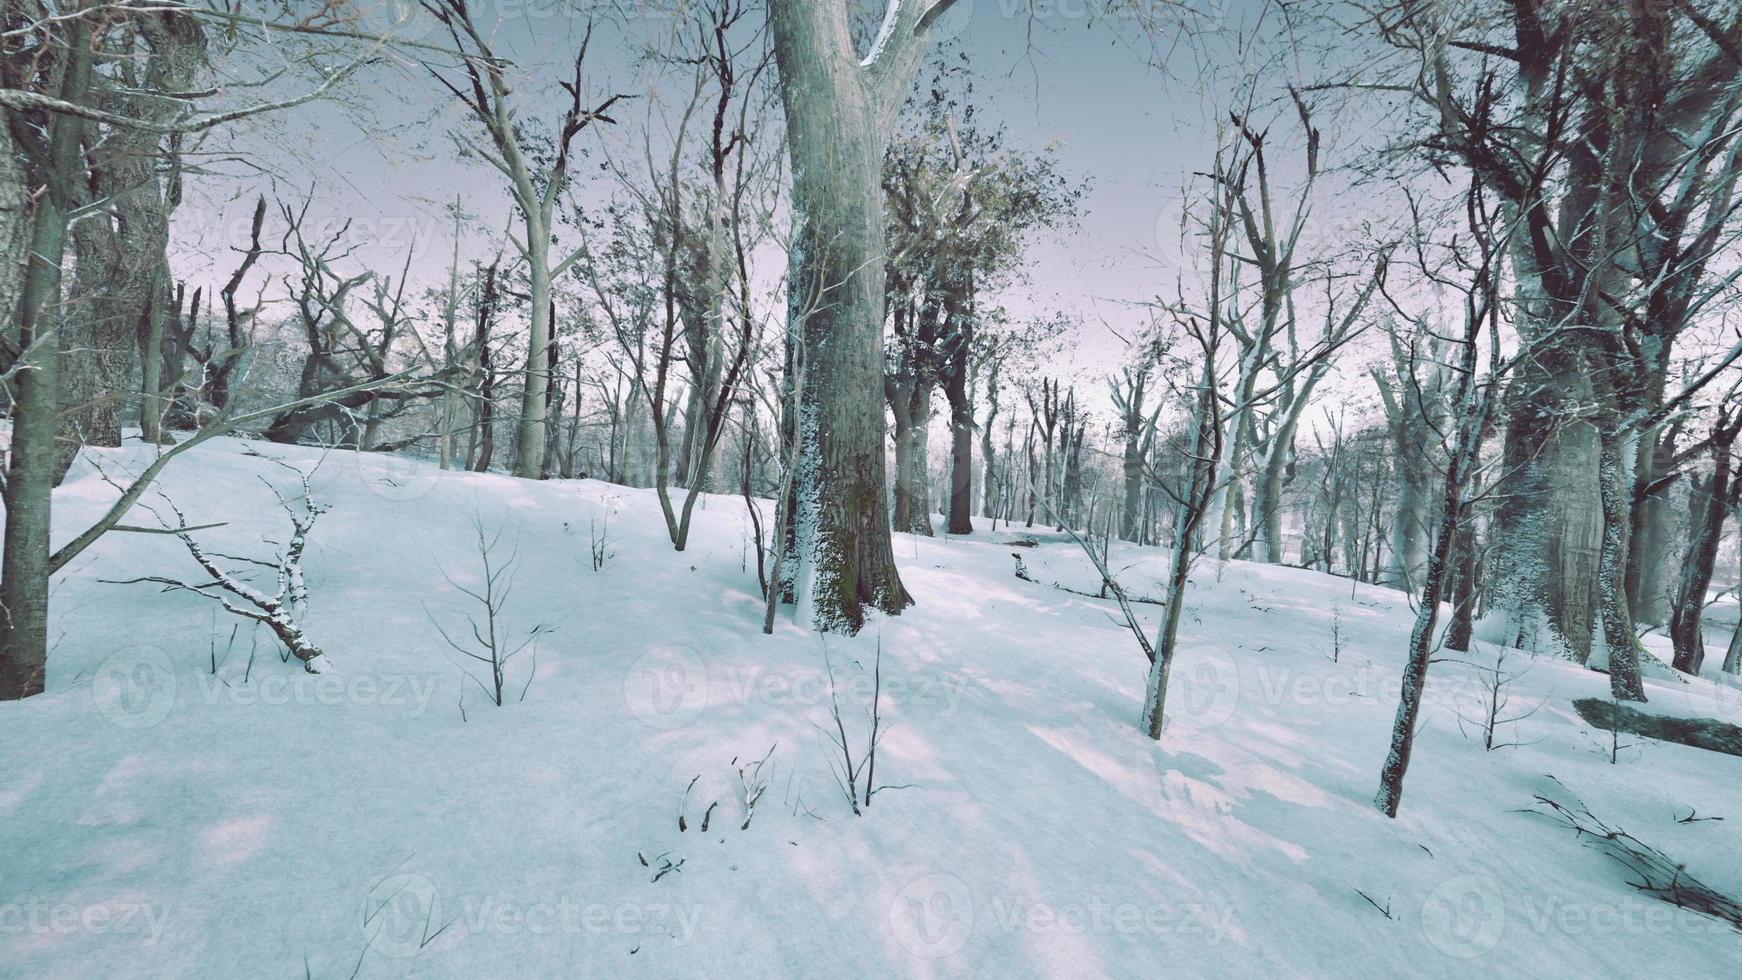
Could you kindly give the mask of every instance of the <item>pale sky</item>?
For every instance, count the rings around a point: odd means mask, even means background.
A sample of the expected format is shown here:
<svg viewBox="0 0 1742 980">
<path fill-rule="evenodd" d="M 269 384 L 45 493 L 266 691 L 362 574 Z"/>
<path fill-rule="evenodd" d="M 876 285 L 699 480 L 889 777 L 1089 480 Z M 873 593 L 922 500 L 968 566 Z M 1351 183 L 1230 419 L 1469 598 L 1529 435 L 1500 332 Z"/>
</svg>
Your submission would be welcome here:
<svg viewBox="0 0 1742 980">
<path fill-rule="evenodd" d="M 1066 311 L 1084 320 L 1075 351 L 1057 365 L 1094 390 L 1116 362 L 1121 346 L 1100 319 L 1129 334 L 1145 317 L 1133 305 L 1170 290 L 1175 273 L 1165 256 L 1174 243 L 1183 190 L 1210 159 L 1215 121 L 1235 92 L 1242 66 L 1266 55 L 1236 50 L 1229 38 L 1246 35 L 1261 10 L 1273 29 L 1276 8 L 1259 0 L 1191 0 L 1195 40 L 1147 34 L 1130 16 L 1092 16 L 1086 0 L 960 0 L 934 28 L 934 58 L 965 54 L 975 77 L 976 102 L 985 120 L 1007 123 L 1013 145 L 1032 151 L 1053 143 L 1064 173 L 1091 180 L 1079 230 L 1067 236 L 1036 239 L 1028 257 L 1030 284 L 1001 298 L 1016 314 Z M 192 252 L 210 257 L 214 289 L 233 263 L 225 248 L 243 243 L 254 193 L 296 200 L 316 186 L 309 223 L 321 228 L 352 220 L 358 261 L 396 278 L 410 253 L 413 281 L 441 282 L 451 252 L 454 227 L 443 211 L 457 196 L 480 223 L 463 238 L 462 255 L 476 257 L 495 250 L 487 239 L 506 224 L 510 210 L 495 173 L 479 161 L 459 159 L 447 131 L 475 127 L 421 67 L 409 63 L 370 71 L 351 89 L 347 107 L 328 104 L 296 109 L 231 137 L 266 163 L 270 173 L 194 182 L 180 221 Z M 564 74 L 586 23 L 566 0 L 473 0 L 479 22 L 497 22 L 497 46 L 532 80 Z M 591 92 L 646 93 L 651 77 L 637 65 L 642 47 L 671 26 L 662 16 L 598 17 L 585 82 Z M 520 93 L 524 119 L 546 130 L 560 105 L 529 80 Z M 621 111 L 623 125 L 581 135 L 580 146 L 637 139 L 643 103 Z M 573 192 L 583 200 L 604 200 L 612 181 L 585 166 Z M 399 24 L 397 36 L 441 42 L 437 26 L 419 14 Z M 1327 199 L 1320 223 L 1327 238 L 1343 232 Z M 406 0 L 378 0 L 384 19 L 407 7 Z M 1278 128 L 1293 136 L 1292 117 L 1283 114 Z M 1280 116 L 1274 107 L 1256 114 L 1261 121 Z"/>
</svg>

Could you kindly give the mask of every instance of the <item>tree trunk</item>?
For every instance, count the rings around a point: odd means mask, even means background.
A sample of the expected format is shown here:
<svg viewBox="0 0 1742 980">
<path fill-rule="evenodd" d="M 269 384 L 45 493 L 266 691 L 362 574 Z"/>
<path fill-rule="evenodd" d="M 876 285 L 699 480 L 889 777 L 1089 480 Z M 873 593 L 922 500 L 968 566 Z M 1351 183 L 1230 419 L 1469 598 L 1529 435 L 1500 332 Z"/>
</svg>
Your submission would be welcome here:
<svg viewBox="0 0 1742 980">
<path fill-rule="evenodd" d="M 950 410 L 951 456 L 947 533 L 954 535 L 972 534 L 974 530 L 972 519 L 973 491 L 973 406 L 969 396 L 967 353 L 972 339 L 958 336 L 951 372 L 945 384 L 945 392 Z"/>
<path fill-rule="evenodd" d="M 1633 530 L 1628 573 L 1628 591 L 1635 621 L 1653 627 L 1665 626 L 1670 620 L 1672 598 L 1677 578 L 1670 558 L 1674 547 L 1674 508 L 1670 498 L 1675 482 L 1671 477 L 1675 445 L 1671 437 L 1649 440 L 1650 444 L 1641 454 L 1641 474 L 1637 483 L 1633 515 Z M 1661 384 L 1656 398 L 1662 400 Z"/>
<path fill-rule="evenodd" d="M 1631 529 L 1633 480 L 1632 465 L 1637 448 L 1636 434 L 1615 432 L 1611 422 L 1605 422 L 1600 445 L 1598 482 L 1603 522 L 1597 586 L 1600 599 L 1600 621 L 1612 693 L 1617 700 L 1646 701 L 1639 669 L 1640 646 L 1631 617 L 1625 588 L 1629 533 Z"/>
<path fill-rule="evenodd" d="M 983 470 L 982 479 L 982 516 L 995 522 L 1000 515 L 1001 491 L 993 433 L 999 409 L 998 398 L 998 383 L 999 365 L 993 363 L 988 376 L 987 395 L 988 413 L 980 431 L 981 454 Z"/>
<path fill-rule="evenodd" d="M 171 403 L 164 396 L 165 370 L 169 355 L 166 345 L 166 330 L 172 318 L 180 318 L 179 302 L 174 300 L 166 270 L 151 284 L 138 342 L 140 365 L 140 392 L 139 421 L 142 440 L 154 445 L 163 443 L 162 426 Z"/>
<path fill-rule="evenodd" d="M 1126 430 L 1122 461 L 1123 491 L 1122 496 L 1119 537 L 1124 541 L 1136 543 L 1139 537 L 1139 529 L 1142 525 L 1144 485 L 1144 462 L 1146 443 L 1142 433 Z"/>
<path fill-rule="evenodd" d="M 37 197 L 32 222 L 29 258 L 18 314 L 21 371 L 16 378 L 4 496 L 5 510 L 4 550 L 0 560 L 0 656 L 0 701 L 24 698 L 44 691 L 47 655 L 51 514 L 56 458 L 55 440 L 60 360 L 55 326 L 61 315 L 61 266 L 65 250 L 67 222 L 81 177 L 80 148 L 83 124 L 73 116 L 55 113 L 49 124 L 48 158 L 41 179 L 46 186 Z M 68 28 L 67 63 L 57 95 L 66 102 L 83 103 L 90 86 L 89 28 L 81 17 Z"/>
<path fill-rule="evenodd" d="M 1159 740 L 1163 730 L 1171 668 L 1177 655 L 1178 635 L 1195 549 L 1194 544 L 1205 521 L 1215 489 L 1222 448 L 1216 404 L 1214 344 L 1206 345 L 1198 395 L 1187 485 L 1176 506 L 1173 543 L 1162 617 L 1152 646 L 1154 654 L 1147 680 L 1142 727 L 1151 740 Z"/>
<path fill-rule="evenodd" d="M 530 300 L 527 362 L 523 382 L 521 414 L 517 426 L 514 476 L 526 479 L 541 479 L 545 454 L 550 372 L 548 350 L 552 337 L 552 285 L 550 273 L 549 232 L 539 221 L 527 216 L 527 252 Z"/>
<path fill-rule="evenodd" d="M 1511 381 L 1496 511 L 1491 532 L 1492 572 L 1486 578 L 1485 618 L 1498 621 L 1497 642 L 1567 656 L 1582 663 L 1590 658 L 1597 618 L 1599 566 L 1604 534 L 1604 510 L 1598 493 L 1600 440 L 1590 423 L 1568 419 L 1574 405 L 1593 396 L 1583 369 L 1568 363 L 1569 356 L 1551 349 L 1521 368 Z"/>
<path fill-rule="evenodd" d="M 1299 411 L 1290 411 L 1277 432 L 1273 433 L 1258 471 L 1254 494 L 1255 560 L 1279 565 L 1287 561 L 1281 529 L 1281 518 L 1284 490 L 1288 481 L 1288 458 L 1292 453 L 1299 417 Z M 1304 410 L 1306 398 L 1298 398 L 1298 405 Z"/>
<path fill-rule="evenodd" d="M 864 623 L 866 606 L 894 614 L 912 602 L 897 573 L 891 542 L 884 463 L 885 422 L 882 403 L 885 252 L 881 174 L 888 126 L 912 82 L 925 32 L 915 3 L 895 3 L 871 55 L 862 64 L 853 54 L 846 4 L 813 0 L 769 0 L 767 12 L 779 73 L 792 167 L 792 205 L 796 226 L 789 271 L 789 319 L 804 350 L 804 370 L 799 394 L 795 580 L 799 618 L 823 631 L 856 632 Z"/>
<path fill-rule="evenodd" d="M 1739 620 L 1736 628 L 1732 633 L 1721 668 L 1723 672 L 1734 675 L 1742 673 L 1742 620 Z"/>
<path fill-rule="evenodd" d="M 17 309 L 28 268 L 28 245 L 32 231 L 30 191 L 9 126 L 0 126 L 0 310 L 9 316 Z M 9 367 L 11 357 L 17 353 L 8 351 L 0 367 Z M 12 339 L 9 335 L 4 339 L 9 344 Z"/>
<path fill-rule="evenodd" d="M 1713 452 L 1715 469 L 1710 478 L 1690 490 L 1690 539 L 1675 599 L 1671 607 L 1669 631 L 1674 651 L 1673 664 L 1676 669 L 1696 676 L 1700 674 L 1705 654 L 1702 621 L 1725 518 L 1736 502 L 1731 486 L 1731 446 L 1715 438 Z"/>
<path fill-rule="evenodd" d="M 1393 819 L 1397 814 L 1433 655 L 1433 638 L 1441 601 L 1452 567 L 1452 551 L 1461 526 L 1469 521 L 1464 493 L 1475 469 L 1489 409 L 1488 396 L 1477 394 L 1478 346 L 1483 319 L 1472 314 L 1463 342 L 1456 400 L 1458 425 L 1441 482 L 1432 548 L 1426 564 L 1387 756 L 1380 771 L 1380 787 L 1374 801 L 1375 807 Z"/>
<path fill-rule="evenodd" d="M 144 128 L 113 126 L 88 150 L 90 191 L 97 197 L 110 199 L 109 213 L 88 216 L 73 228 L 72 237 L 77 260 L 76 291 L 80 299 L 64 322 L 61 412 L 56 481 L 76 457 L 80 445 L 120 446 L 123 415 L 133 388 L 133 367 L 143 338 L 161 332 L 161 303 L 170 279 L 167 258 L 170 215 L 180 200 L 178 142 L 172 138 L 166 154 L 161 135 Z M 149 50 L 142 75 L 129 60 L 118 68 L 122 80 L 151 91 L 190 91 L 204 56 L 205 38 L 198 21 L 185 15 L 160 12 L 140 15 L 132 19 Z M 174 100 L 145 95 L 114 94 L 102 100 L 104 107 L 127 116 L 163 124 L 182 110 Z M 141 401 L 141 413 L 157 410 L 154 388 Z M 153 349 L 150 361 L 162 356 Z M 168 183 L 159 175 L 167 168 Z"/>
<path fill-rule="evenodd" d="M 497 267 L 494 263 L 486 269 L 477 310 L 477 323 L 476 338 L 480 384 L 475 431 L 478 442 L 478 452 L 472 468 L 475 472 L 484 473 L 489 471 L 494 453 L 495 435 L 495 384 L 496 378 L 491 341 L 491 332 L 497 299 L 496 285 Z"/>
<path fill-rule="evenodd" d="M 927 476 L 929 451 L 930 391 L 922 379 L 895 384 L 891 404 L 895 427 L 894 439 L 896 462 L 892 523 L 894 531 L 934 536 L 930 518 L 930 501 Z"/>
<path fill-rule="evenodd" d="M 1411 592 L 1421 579 L 1423 514 L 1426 494 L 1419 457 L 1408 455 L 1400 448 L 1393 462 L 1395 472 L 1396 496 L 1387 538 L 1387 553 L 1384 566 L 1378 578 L 1378 584 Z"/>
<path fill-rule="evenodd" d="M 1444 640 L 1445 648 L 1457 651 L 1469 651 L 1473 637 L 1474 615 L 1479 593 L 1476 523 L 1473 515 L 1465 513 L 1459 523 L 1453 546 L 1451 577 L 1449 589 L 1452 609 Z M 1471 470 L 1480 470 L 1479 446 L 1471 452 Z"/>
</svg>

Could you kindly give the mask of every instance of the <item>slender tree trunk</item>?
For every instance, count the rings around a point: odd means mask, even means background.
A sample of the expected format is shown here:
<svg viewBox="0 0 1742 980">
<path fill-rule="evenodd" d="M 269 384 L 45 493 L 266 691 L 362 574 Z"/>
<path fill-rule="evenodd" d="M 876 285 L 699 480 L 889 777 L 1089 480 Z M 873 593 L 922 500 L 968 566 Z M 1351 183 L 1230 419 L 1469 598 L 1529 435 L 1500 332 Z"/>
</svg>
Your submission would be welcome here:
<svg viewBox="0 0 1742 980">
<path fill-rule="evenodd" d="M 455 228 L 447 291 L 443 306 L 442 324 L 443 328 L 443 368 L 452 370 L 458 367 L 459 353 L 457 334 L 457 322 L 459 302 L 459 255 L 461 224 L 460 202 L 457 198 L 454 206 Z M 458 399 L 451 386 L 445 387 L 440 397 L 437 418 L 437 445 L 440 469 L 446 471 L 452 468 L 454 461 L 454 432 L 458 415 Z"/>
<path fill-rule="evenodd" d="M 974 462 L 973 458 L 974 426 L 973 407 L 968 391 L 967 339 L 959 337 L 960 351 L 944 389 L 950 410 L 951 453 L 949 502 L 947 532 L 952 535 L 972 534 L 974 530 L 972 518 Z"/>
<path fill-rule="evenodd" d="M 1492 307 L 1485 315 L 1472 308 L 1467 316 L 1455 402 L 1457 427 L 1443 473 L 1438 503 L 1438 518 L 1420 592 L 1415 622 L 1412 628 L 1388 753 L 1380 771 L 1380 787 L 1373 805 L 1390 818 L 1397 817 L 1432 658 L 1434 633 L 1441 603 L 1452 569 L 1452 552 L 1462 524 L 1469 522 L 1464 494 L 1474 472 L 1489 411 L 1489 397 L 1478 391 L 1479 343 L 1484 322 L 1492 320 Z M 1477 286 L 1487 281 L 1486 265 Z M 1496 297 L 1490 292 L 1485 300 L 1491 304 Z M 1498 331 L 1496 323 L 1489 322 L 1488 329 Z"/>
<path fill-rule="evenodd" d="M 1409 654 L 1404 670 L 1399 704 L 1394 723 L 1390 750 L 1381 770 L 1381 786 L 1374 805 L 1389 817 L 1396 817 L 1401 797 L 1403 780 L 1409 763 L 1432 652 L 1432 642 L 1452 546 L 1460 519 L 1461 475 L 1454 464 L 1448 468 L 1441 505 L 1441 518 L 1435 532 L 1434 544 L 1426 567 L 1415 624 L 1411 632 Z"/>
<path fill-rule="evenodd" d="M 1673 667 L 1698 677 L 1702 669 L 1705 652 L 1702 622 L 1725 518 L 1736 502 L 1732 487 L 1731 459 L 1732 447 L 1726 442 L 1715 442 L 1713 452 L 1715 469 L 1710 478 L 1690 490 L 1690 539 L 1676 596 L 1671 606 L 1669 632 L 1673 647 Z"/>
<path fill-rule="evenodd" d="M 492 264 L 485 272 L 477 313 L 477 342 L 480 378 L 477 416 L 475 430 L 478 443 L 478 451 L 472 468 L 475 472 L 484 473 L 489 471 L 494 454 L 495 438 L 495 386 L 496 378 L 491 341 L 491 332 L 497 299 L 496 286 L 497 265 Z"/>
<path fill-rule="evenodd" d="M 169 318 L 179 316 L 179 305 L 173 302 L 167 274 L 162 272 L 154 276 L 150 287 L 147 305 L 138 342 L 141 374 L 139 418 L 142 439 L 152 445 L 163 443 L 162 426 L 170 401 L 164 397 L 166 357 L 165 340 Z"/>
<path fill-rule="evenodd" d="M 982 482 L 982 516 L 995 522 L 1000 515 L 1001 489 L 998 467 L 998 456 L 994 449 L 994 426 L 999 410 L 998 394 L 999 364 L 993 363 L 988 374 L 987 395 L 988 410 L 986 418 L 980 429 L 981 456 L 983 469 Z"/>
<path fill-rule="evenodd" d="M 1609 421 L 1603 425 L 1599 463 L 1599 487 L 1603 521 L 1598 584 L 1601 599 L 1600 620 L 1613 696 L 1618 700 L 1646 701 L 1640 671 L 1640 646 L 1631 617 L 1625 588 L 1629 533 L 1631 529 L 1633 478 L 1632 465 L 1637 449 L 1637 435 L 1630 432 L 1616 432 Z"/>
<path fill-rule="evenodd" d="M 1473 636 L 1474 616 L 1479 594 L 1476 524 L 1474 516 L 1466 512 L 1459 523 L 1453 547 L 1450 592 L 1452 610 L 1444 641 L 1447 650 L 1469 651 Z M 1480 469 L 1479 444 L 1471 453 L 1471 470 Z"/>
<path fill-rule="evenodd" d="M 37 196 L 32 221 L 29 261 L 19 307 L 20 371 L 14 384 L 13 423 L 6 470 L 4 551 L 0 556 L 0 696 L 0 700 L 19 699 L 43 692 L 46 676 L 52 492 L 56 477 L 56 413 L 58 408 L 60 353 L 56 326 L 61 314 L 61 266 L 65 251 L 67 223 L 80 177 L 81 121 L 67 114 L 54 114 L 49 124 L 48 155 L 41 178 L 46 188 Z M 89 27 L 81 17 L 68 27 L 67 61 L 58 94 L 63 101 L 83 104 L 90 86 Z"/>
<path fill-rule="evenodd" d="M 1159 740 L 1163 730 L 1171 668 L 1177 654 L 1179 628 L 1195 550 L 1194 543 L 1204 523 L 1217 482 L 1217 469 L 1223 451 L 1216 406 L 1214 357 L 1213 348 L 1206 351 L 1200 385 L 1187 488 L 1176 508 L 1173 549 L 1170 557 L 1163 612 L 1153 645 L 1154 655 L 1147 680 L 1142 727 L 1150 739 Z"/>
<path fill-rule="evenodd" d="M 546 446 L 550 371 L 548 349 L 552 339 L 552 285 L 550 273 L 549 232 L 541 222 L 528 216 L 526 249 L 530 299 L 527 361 L 523 381 L 521 412 L 516 432 L 515 476 L 526 479 L 538 479 L 542 477 Z"/>
<path fill-rule="evenodd" d="M 1742 673 L 1742 620 L 1739 620 L 1736 628 L 1732 633 L 1721 668 L 1723 672 L 1733 675 Z"/>
</svg>

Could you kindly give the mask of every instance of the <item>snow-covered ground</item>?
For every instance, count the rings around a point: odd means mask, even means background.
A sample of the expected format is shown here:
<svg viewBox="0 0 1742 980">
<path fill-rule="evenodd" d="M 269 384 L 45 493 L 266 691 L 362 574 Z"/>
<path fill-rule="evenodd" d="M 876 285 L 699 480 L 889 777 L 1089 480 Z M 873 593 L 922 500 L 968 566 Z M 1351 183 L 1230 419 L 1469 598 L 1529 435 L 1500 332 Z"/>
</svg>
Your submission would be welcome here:
<svg viewBox="0 0 1742 980">
<path fill-rule="evenodd" d="M 1242 563 L 1198 567 L 1163 741 L 1152 744 L 1136 730 L 1146 663 L 1105 602 L 1014 578 L 1014 551 L 1038 580 L 1092 589 L 1088 564 L 1060 537 L 1004 530 L 956 539 L 897 538 L 903 577 L 919 604 L 852 637 L 820 639 L 783 619 L 765 638 L 742 500 L 706 499 L 689 551 L 671 551 L 653 494 L 592 481 L 532 483 L 339 452 L 326 456 L 313 487 L 331 507 L 310 539 L 308 629 L 335 669 L 316 678 L 280 661 L 275 644 L 197 596 L 101 580 L 198 574 L 174 537 L 111 534 L 58 580 L 49 694 L 0 707 L 0 975 L 42 977 L 1070 976 L 1737 975 L 1742 934 L 1634 891 L 1621 867 L 1529 807 L 1536 791 L 1569 793 L 1723 891 L 1742 895 L 1742 759 L 1628 738 L 1612 765 L 1610 740 L 1572 715 L 1570 698 L 1606 694 L 1605 676 L 1513 651 L 1509 748 L 1485 753 L 1472 725 L 1481 689 L 1472 665 L 1437 663 L 1399 820 L 1370 807 L 1390 727 L 1410 609 L 1404 595 L 1311 573 Z M 289 525 L 265 484 L 294 490 L 295 475 L 220 440 L 173 464 L 163 485 L 192 523 L 228 522 L 199 536 L 215 551 L 266 558 Z M 519 550 L 508 626 L 552 630 L 507 667 L 507 704 L 491 705 L 435 625 L 458 639 L 479 572 L 472 522 L 480 518 Z M 836 784 L 826 663 L 834 666 L 849 745 L 863 751 L 878 647 L 883 731 L 871 807 L 854 817 Z M 1742 722 L 1742 691 L 1652 674 L 1652 708 Z M 57 531 L 68 536 L 98 512 L 114 491 L 87 465 L 57 496 Z M 1113 561 L 1133 591 L 1155 593 L 1162 553 L 1122 548 Z M 309 468 L 318 451 L 254 444 L 260 451 Z M 609 560 L 595 572 L 589 540 L 607 525 Z M 764 789 L 747 827 L 741 776 Z M 138 465 L 138 448 L 102 456 L 108 470 Z"/>
</svg>

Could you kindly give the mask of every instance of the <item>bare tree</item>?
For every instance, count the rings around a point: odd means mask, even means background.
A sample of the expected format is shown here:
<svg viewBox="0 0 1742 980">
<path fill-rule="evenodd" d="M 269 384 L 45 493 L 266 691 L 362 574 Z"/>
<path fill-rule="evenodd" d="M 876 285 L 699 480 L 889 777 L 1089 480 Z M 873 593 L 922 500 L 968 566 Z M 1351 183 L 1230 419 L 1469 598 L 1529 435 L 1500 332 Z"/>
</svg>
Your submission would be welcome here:
<svg viewBox="0 0 1742 980">
<path fill-rule="evenodd" d="M 611 123 L 610 108 L 626 96 L 614 93 L 589 108 L 586 104 L 584 67 L 592 32 L 590 23 L 577 48 L 571 79 L 559 81 L 567 101 L 546 144 L 538 144 L 518 117 L 519 105 L 510 82 L 509 63 L 496 53 L 484 31 L 478 27 L 468 0 L 423 0 L 424 9 L 442 23 L 460 53 L 459 81 L 453 81 L 433 66 L 429 71 L 444 88 L 463 104 L 486 133 L 487 144 L 459 135 L 462 145 L 480 156 L 502 175 L 519 214 L 522 235 L 510 238 L 526 266 L 529 286 L 528 343 L 516 446 L 515 475 L 532 480 L 541 477 L 546 447 L 549 386 L 547 349 L 552 339 L 552 285 L 584 252 L 577 248 L 558 258 L 550 253 L 558 208 L 571 179 L 575 137 L 595 122 Z"/>
<path fill-rule="evenodd" d="M 1474 177 L 1465 198 L 1465 222 L 1469 244 L 1451 246 L 1449 260 L 1464 277 L 1458 281 L 1434 268 L 1419 248 L 1423 277 L 1462 293 L 1463 330 L 1455 348 L 1458 359 L 1449 395 L 1456 407 L 1449 430 L 1433 536 L 1412 627 L 1389 750 L 1380 772 L 1380 787 L 1373 805 L 1389 817 L 1395 817 L 1401 800 L 1404 778 L 1409 764 L 1435 642 L 1435 630 L 1452 565 L 1452 551 L 1468 513 L 1467 489 L 1472 479 L 1487 421 L 1496 408 L 1498 380 L 1518 361 L 1502 364 L 1499 351 L 1501 262 L 1510 229 L 1496 224 L 1496 210 L 1480 177 Z M 1488 370 L 1486 379 L 1482 375 L 1485 345 Z"/>
<path fill-rule="evenodd" d="M 488 682 L 481 680 L 469 670 L 464 671 L 498 708 L 504 704 L 507 666 L 512 659 L 529 648 L 533 650 L 534 663 L 519 694 L 522 701 L 536 674 L 536 642 L 552 629 L 544 624 L 535 625 L 518 639 L 504 616 L 519 565 L 517 540 L 511 545 L 505 558 L 500 554 L 506 521 L 491 530 L 481 515 L 473 515 L 474 542 L 482 571 L 474 587 L 458 583 L 444 567 L 441 572 L 449 585 L 475 602 L 480 609 L 478 614 L 466 613 L 468 637 L 457 638 L 443 627 L 426 605 L 425 612 L 446 644 L 462 656 L 482 664 L 488 672 Z"/>
</svg>

